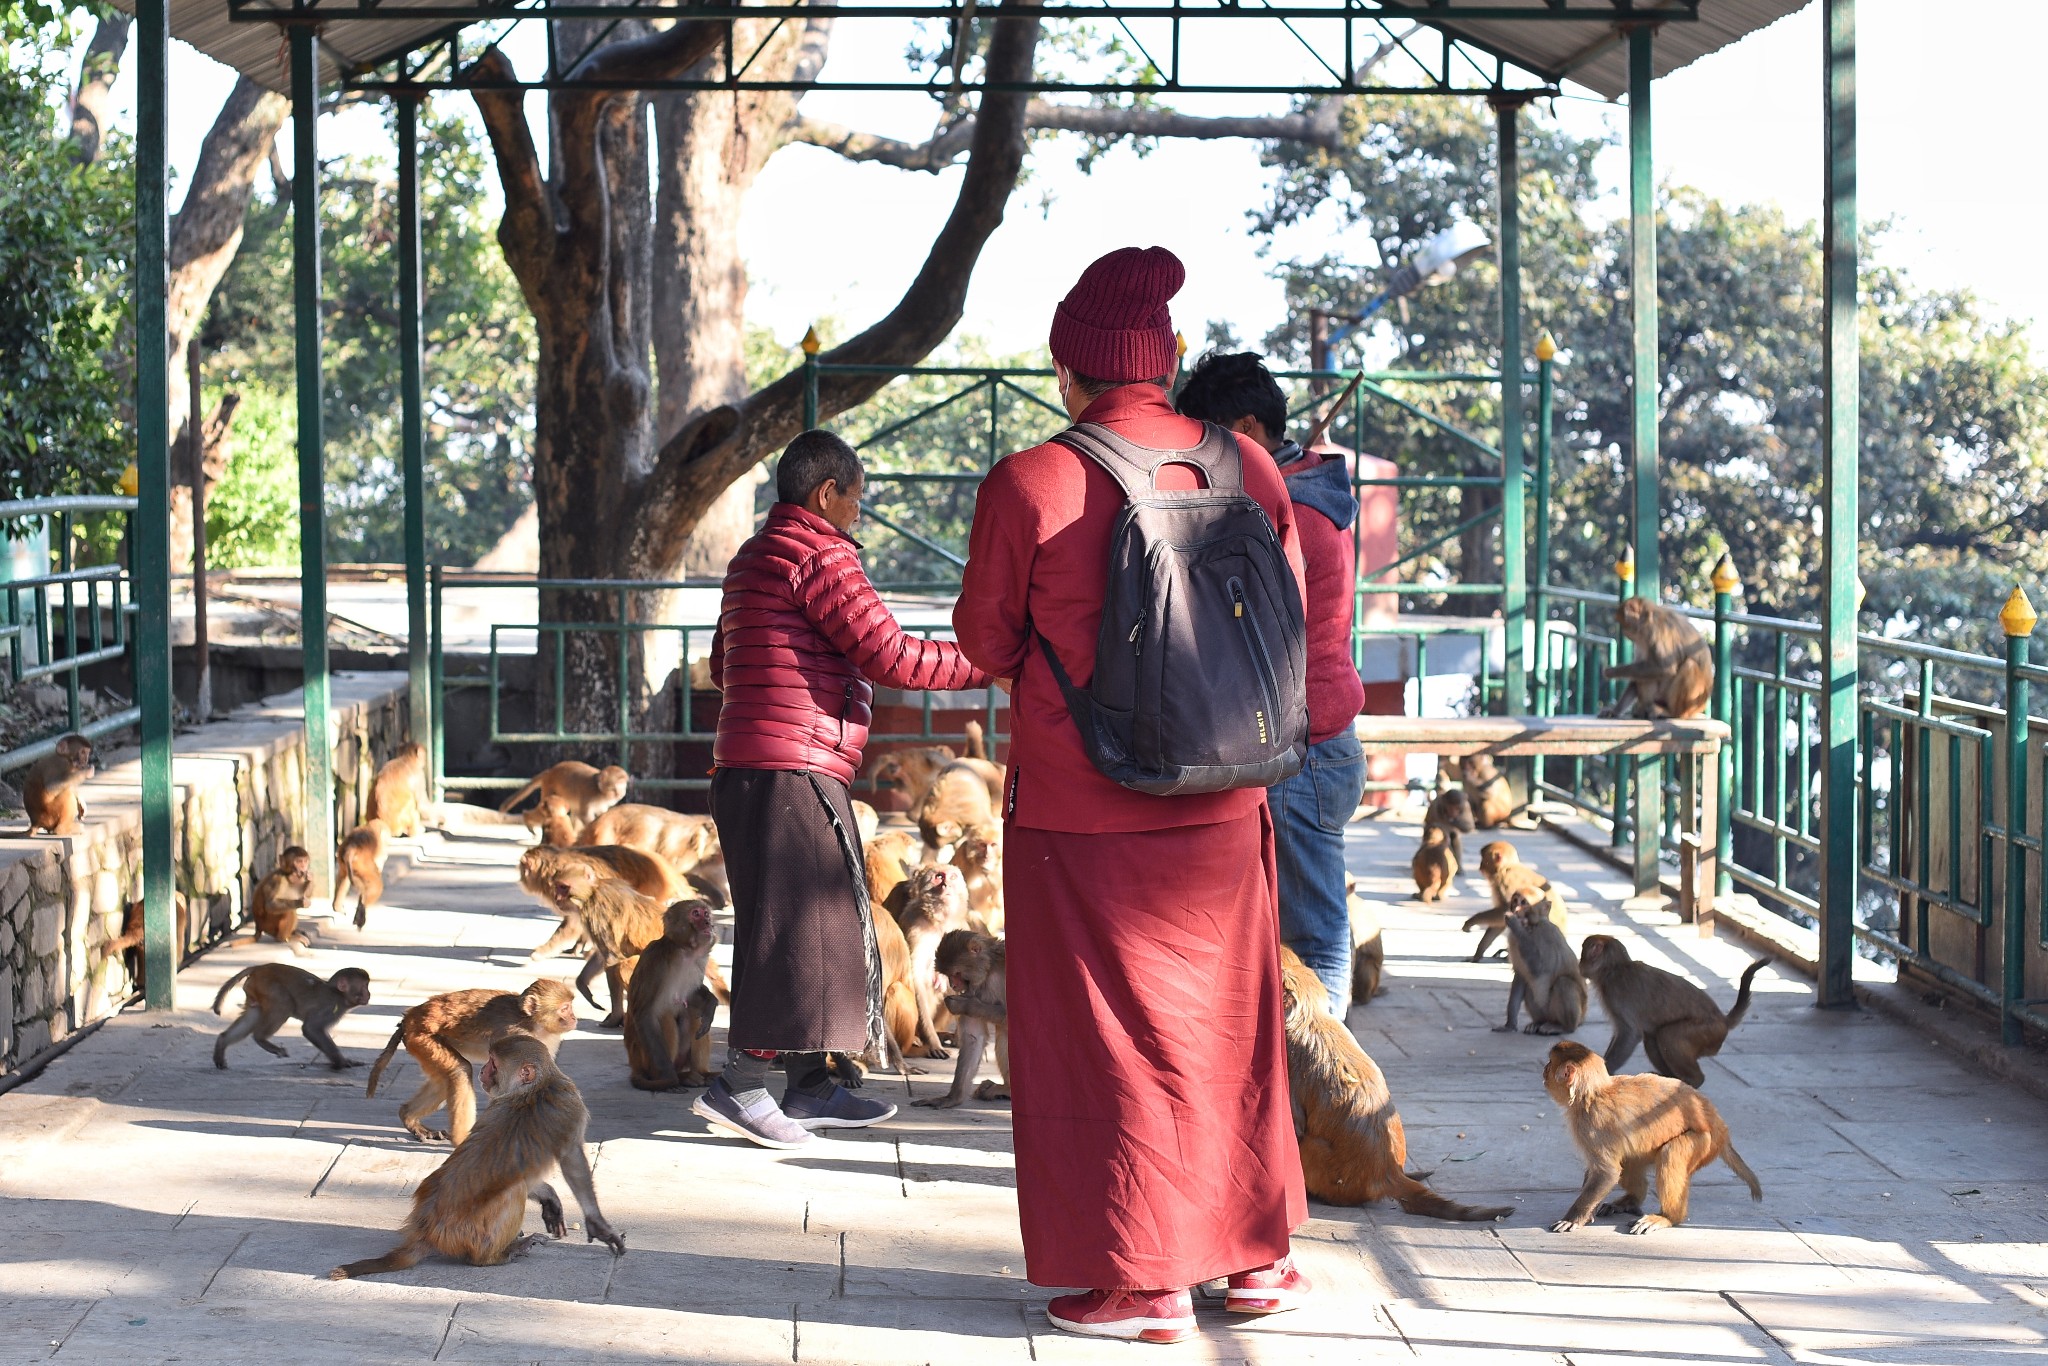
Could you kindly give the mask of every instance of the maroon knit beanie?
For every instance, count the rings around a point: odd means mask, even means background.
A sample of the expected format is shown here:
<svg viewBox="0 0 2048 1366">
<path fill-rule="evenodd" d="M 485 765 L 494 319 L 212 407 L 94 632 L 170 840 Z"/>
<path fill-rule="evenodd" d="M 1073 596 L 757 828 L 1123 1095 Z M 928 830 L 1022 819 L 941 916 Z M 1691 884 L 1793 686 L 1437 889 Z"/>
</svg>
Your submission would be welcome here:
<svg viewBox="0 0 2048 1366">
<path fill-rule="evenodd" d="M 1185 266 L 1169 249 L 1156 247 L 1125 247 L 1106 254 L 1087 267 L 1055 312 L 1049 340 L 1052 357 L 1071 371 L 1092 379 L 1126 382 L 1146 380 L 1171 374 L 1177 357 L 1177 342 L 1167 305 L 1185 281 Z"/>
</svg>

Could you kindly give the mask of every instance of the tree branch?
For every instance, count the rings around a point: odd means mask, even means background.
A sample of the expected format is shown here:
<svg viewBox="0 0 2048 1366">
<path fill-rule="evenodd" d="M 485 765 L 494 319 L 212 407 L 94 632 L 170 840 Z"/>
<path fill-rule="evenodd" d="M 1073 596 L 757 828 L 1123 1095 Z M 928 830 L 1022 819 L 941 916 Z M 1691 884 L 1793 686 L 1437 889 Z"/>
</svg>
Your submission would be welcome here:
<svg viewBox="0 0 2048 1366">
<path fill-rule="evenodd" d="M 524 111 L 525 93 L 516 89 L 480 88 L 484 82 L 510 82 L 516 74 L 511 62 L 495 44 L 484 51 L 458 78 L 479 85 L 472 93 L 492 147 L 506 206 L 497 237 L 532 309 L 540 311 L 547 287 L 547 268 L 551 260 L 556 206 L 551 191 L 541 172 L 538 154 Z"/>
<path fill-rule="evenodd" d="M 80 63 L 79 78 L 70 100 L 70 137 L 75 154 L 83 164 L 97 161 L 101 153 L 108 119 L 112 88 L 117 78 L 133 21 L 128 14 L 113 12 L 100 19 Z"/>
</svg>

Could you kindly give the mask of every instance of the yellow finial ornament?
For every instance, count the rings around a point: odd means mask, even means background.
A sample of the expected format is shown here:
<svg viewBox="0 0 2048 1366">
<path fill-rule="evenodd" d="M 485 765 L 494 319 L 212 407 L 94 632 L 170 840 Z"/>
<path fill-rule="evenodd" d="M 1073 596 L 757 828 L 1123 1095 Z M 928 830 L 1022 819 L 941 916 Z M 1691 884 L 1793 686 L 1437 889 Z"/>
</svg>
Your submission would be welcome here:
<svg viewBox="0 0 2048 1366">
<path fill-rule="evenodd" d="M 1614 566 L 1615 572 L 1624 583 L 1633 582 L 1635 575 L 1635 553 L 1632 545 L 1626 547 Z"/>
<path fill-rule="evenodd" d="M 1558 347 L 1553 334 L 1546 328 L 1540 334 L 1535 344 L 1534 353 L 1538 362 L 1549 362 L 1557 355 Z"/>
<path fill-rule="evenodd" d="M 802 350 L 808 356 L 815 356 L 820 352 L 822 344 L 814 326 L 808 328 L 800 344 Z"/>
<path fill-rule="evenodd" d="M 136 463 L 130 462 L 119 476 L 118 489 L 124 496 L 135 497 L 139 493 L 139 471 Z"/>
<path fill-rule="evenodd" d="M 1188 349 L 1188 343 L 1183 333 L 1176 331 L 1175 336 L 1177 358 L 1184 358 Z"/>
<path fill-rule="evenodd" d="M 1717 594 L 1732 594 L 1740 587 L 1741 581 L 1730 554 L 1724 551 L 1714 567 L 1711 578 L 1712 586 Z"/>
<path fill-rule="evenodd" d="M 2016 585 L 1999 615 L 1999 622 L 2006 636 L 2010 638 L 2031 636 L 2039 618 L 2023 588 Z"/>
<path fill-rule="evenodd" d="M 1856 580 L 1855 608 L 1859 613 L 1862 609 L 1867 595 L 1867 589 L 1860 575 Z"/>
</svg>

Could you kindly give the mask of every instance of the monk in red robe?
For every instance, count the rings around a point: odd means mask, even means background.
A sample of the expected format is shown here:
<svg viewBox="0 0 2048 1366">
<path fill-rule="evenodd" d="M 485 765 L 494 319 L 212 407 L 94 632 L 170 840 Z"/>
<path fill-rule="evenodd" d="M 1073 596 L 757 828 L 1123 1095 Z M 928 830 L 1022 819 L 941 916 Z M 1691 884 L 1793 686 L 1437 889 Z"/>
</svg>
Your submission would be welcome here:
<svg viewBox="0 0 2048 1366">
<path fill-rule="evenodd" d="M 1028 1279 L 1039 1285 L 1087 1288 L 1047 1306 L 1056 1327 L 1099 1336 L 1174 1342 L 1195 1331 L 1190 1287 L 1228 1276 L 1228 1308 L 1255 1314 L 1293 1307 L 1310 1287 L 1289 1259 L 1289 1234 L 1307 1215 L 1290 1105 L 1281 1006 L 1274 834 L 1261 788 L 1161 797 L 1123 788 L 1095 768 L 1035 638 L 1042 635 L 1078 688 L 1091 680 L 1114 527 L 1125 498 L 1111 475 L 1066 445 L 1050 443 L 1002 459 L 980 487 L 955 627 L 963 653 L 988 674 L 1015 678 L 1005 818 L 1009 1036 L 1019 1208 Z M 1067 412 L 1153 450 L 1188 450 L 1204 440 L 1204 425 L 1175 413 L 1165 393 L 1179 362 L 1167 304 L 1185 276 L 1173 254 L 1157 247 L 1116 250 L 1090 266 L 1056 312 L 1049 342 Z M 1303 571 L 1291 500 L 1270 455 L 1241 437 L 1243 488 L 1269 516 L 1298 579 Z M 1162 488 L 1196 488 L 1193 467 L 1167 463 L 1156 478 Z"/>
</svg>

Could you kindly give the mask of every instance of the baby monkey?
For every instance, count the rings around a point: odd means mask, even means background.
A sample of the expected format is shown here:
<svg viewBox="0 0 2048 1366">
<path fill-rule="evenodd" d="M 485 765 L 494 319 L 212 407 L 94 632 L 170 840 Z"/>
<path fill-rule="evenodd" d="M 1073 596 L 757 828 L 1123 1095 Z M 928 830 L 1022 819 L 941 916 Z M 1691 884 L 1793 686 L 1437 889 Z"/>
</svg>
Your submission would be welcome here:
<svg viewBox="0 0 2048 1366">
<path fill-rule="evenodd" d="M 1441 825 L 1424 824 L 1420 849 L 1411 858 L 1411 870 L 1417 889 L 1417 899 L 1425 903 L 1441 901 L 1446 892 L 1453 889 L 1453 878 L 1458 869 L 1457 859 L 1452 851 L 1456 832 Z"/>
<path fill-rule="evenodd" d="M 709 1084 L 710 1076 L 709 1032 L 717 1000 L 705 983 L 706 965 L 716 941 L 709 905 L 699 900 L 677 900 L 664 912 L 663 935 L 644 948 L 628 985 L 623 1025 L 631 1084 L 641 1090 L 666 1091 Z"/>
<path fill-rule="evenodd" d="M 266 935 L 288 946 L 296 956 L 306 956 L 306 940 L 297 934 L 298 915 L 310 899 L 312 881 L 310 852 L 301 846 L 290 846 L 283 850 L 273 871 L 259 883 L 250 900 L 251 918 L 259 941 Z"/>
<path fill-rule="evenodd" d="M 433 1251 L 476 1266 L 500 1265 L 542 1241 L 541 1235 L 520 1236 L 527 1196 L 537 1199 L 547 1235 L 560 1239 L 568 1233 L 560 1198 L 545 1179 L 550 1167 L 558 1165 L 581 1209 L 587 1241 L 601 1241 L 616 1257 L 625 1253 L 624 1239 L 601 1214 L 584 1145 L 588 1113 L 575 1085 L 556 1065 L 549 1049 L 530 1035 L 513 1032 L 493 1042 L 482 1070 L 481 1085 L 492 1100 L 468 1139 L 420 1183 L 399 1245 L 386 1255 L 334 1267 L 328 1278 L 338 1280 L 409 1268 Z"/>
<path fill-rule="evenodd" d="M 1550 1227 L 1560 1234 L 1585 1226 L 1593 1217 L 1617 1213 L 1639 1216 L 1627 1231 L 1637 1235 L 1682 1224 L 1687 1217 L 1690 1179 L 1718 1156 L 1748 1185 L 1754 1201 L 1762 1201 L 1761 1183 L 1733 1147 L 1726 1125 L 1711 1102 L 1692 1087 L 1670 1078 L 1650 1075 L 1611 1076 L 1598 1054 L 1575 1042 L 1564 1041 L 1554 1045 L 1543 1073 L 1546 1092 L 1561 1106 L 1568 1129 L 1586 1164 L 1586 1182 L 1565 1216 Z M 1656 1174 L 1658 1213 L 1643 1213 L 1650 1172 Z M 1618 1182 L 1624 1190 L 1624 1200 L 1600 1203 Z"/>
<path fill-rule="evenodd" d="M 916 1105 L 933 1108 L 954 1108 L 963 1103 L 978 1071 L 985 1047 L 992 1037 L 1001 1083 L 984 1081 L 973 1088 L 976 1100 L 1009 1100 L 1006 989 L 1006 951 L 1004 939 L 975 931 L 955 929 L 944 934 L 935 954 L 935 970 L 946 977 L 952 992 L 944 998 L 945 1007 L 957 1017 L 959 1052 L 953 1084 L 945 1095 L 918 1100 Z"/>
<path fill-rule="evenodd" d="M 253 1033 L 257 1045 L 277 1057 L 289 1056 L 285 1049 L 271 1041 L 274 1034 L 291 1018 L 301 1019 L 303 1036 L 316 1046 L 337 1071 L 362 1064 L 343 1056 L 331 1038 L 330 1028 L 351 1009 L 367 1004 L 371 999 L 369 974 L 360 968 L 343 968 L 326 980 L 290 964 L 262 964 L 243 969 L 222 985 L 212 1008 L 219 1015 L 229 990 L 242 983 L 245 1001 L 241 1014 L 217 1037 L 213 1053 L 216 1068 L 226 1069 L 226 1048 Z"/>
<path fill-rule="evenodd" d="M 81 832 L 85 807 L 78 788 L 96 772 L 93 744 L 82 735 L 68 734 L 55 742 L 54 751 L 31 765 L 22 789 L 24 807 L 29 817 L 29 833 L 46 832 L 53 835 L 73 835 Z"/>
</svg>

